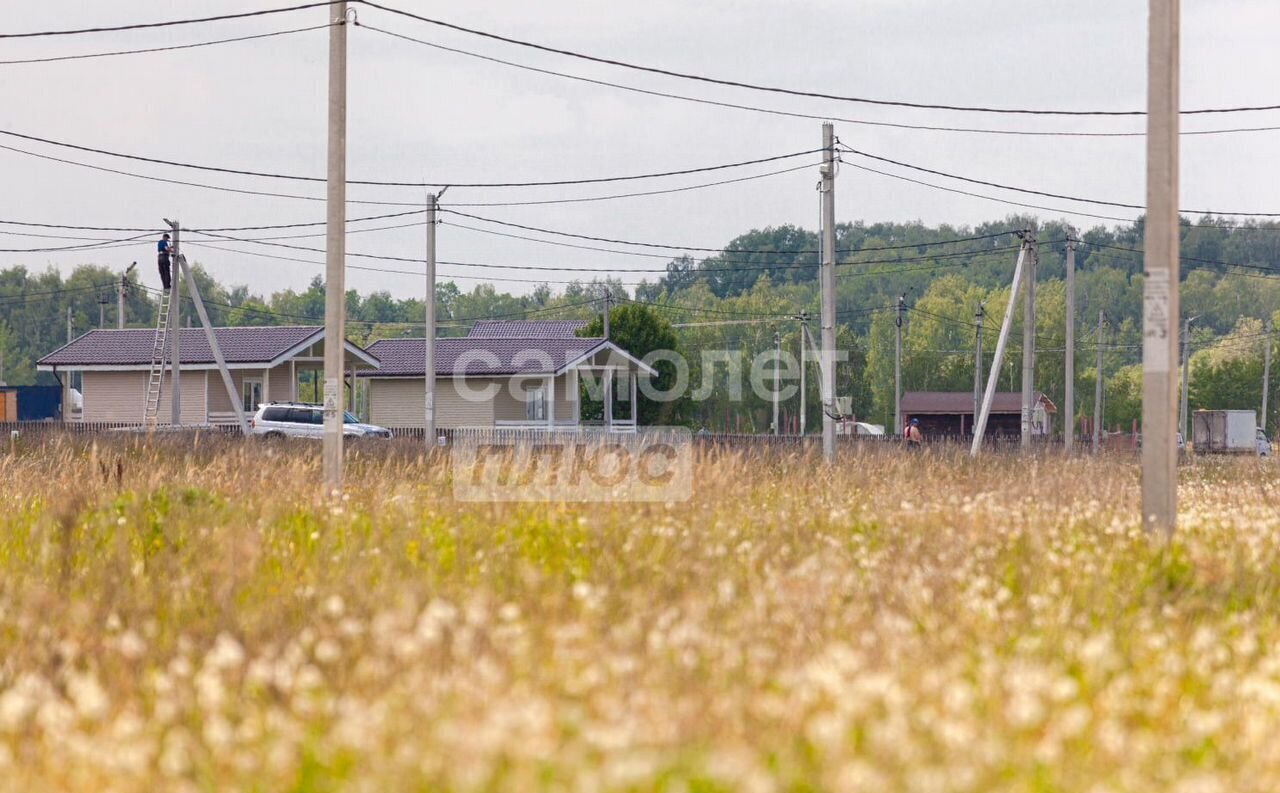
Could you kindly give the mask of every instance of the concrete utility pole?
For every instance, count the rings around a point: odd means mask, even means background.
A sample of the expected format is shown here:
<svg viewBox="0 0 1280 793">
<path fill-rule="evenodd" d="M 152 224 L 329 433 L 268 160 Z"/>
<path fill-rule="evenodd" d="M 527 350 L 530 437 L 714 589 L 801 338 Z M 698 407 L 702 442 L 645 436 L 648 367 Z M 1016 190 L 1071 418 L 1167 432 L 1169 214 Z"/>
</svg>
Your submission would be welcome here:
<svg viewBox="0 0 1280 793">
<path fill-rule="evenodd" d="M 1105 316 L 1103 311 L 1099 310 L 1096 340 L 1096 354 L 1097 358 L 1096 367 L 1093 433 L 1093 447 L 1095 454 L 1100 450 L 1103 415 L 1104 381 L 1103 337 Z"/>
<path fill-rule="evenodd" d="M 974 389 L 973 395 L 974 399 L 974 420 L 976 421 L 981 405 L 982 348 L 984 323 L 985 319 L 985 305 L 980 303 L 975 313 L 975 356 Z"/>
<path fill-rule="evenodd" d="M 343 413 L 339 396 L 345 355 L 345 215 L 346 209 L 347 3 L 341 0 L 325 11 L 332 14 L 329 41 L 328 76 L 328 118 L 325 335 L 323 414 L 324 418 L 323 449 L 323 474 L 326 490 L 334 492 L 341 488 L 343 477 Z"/>
<path fill-rule="evenodd" d="M 901 380 L 902 328 L 905 295 L 901 295 L 897 301 L 895 324 L 895 384 L 894 403 L 895 407 L 894 420 L 894 435 L 901 435 L 903 430 L 900 404 L 902 391 Z"/>
<path fill-rule="evenodd" d="M 185 257 L 175 259 L 171 268 L 172 278 L 177 279 L 185 276 L 194 307 L 205 330 L 206 339 L 218 368 L 222 381 L 243 436 L 248 437 L 250 429 L 241 401 L 240 395 L 236 391 L 234 383 L 209 318 L 192 271 L 188 266 Z M 252 409 L 257 410 L 255 404 Z"/>
<path fill-rule="evenodd" d="M 804 311 L 801 315 L 800 362 L 800 393 L 799 416 L 799 435 L 804 436 L 806 432 L 807 406 L 807 340 L 810 334 L 808 326 L 808 313 Z"/>
<path fill-rule="evenodd" d="M 181 311 L 181 279 L 178 269 L 178 258 L 180 254 L 180 221 L 164 219 L 171 229 L 170 266 L 171 287 L 170 292 L 170 311 L 167 325 L 171 352 L 171 424 L 175 426 L 181 426 L 181 386 L 180 347 L 181 325 L 180 321 Z"/>
<path fill-rule="evenodd" d="M 779 412 L 781 346 L 781 334 L 775 330 L 774 336 L 775 346 L 775 355 L 773 371 L 773 435 L 780 436 Z"/>
<path fill-rule="evenodd" d="M 71 342 L 73 338 L 72 313 L 72 307 L 68 304 L 66 311 L 67 344 Z"/>
<path fill-rule="evenodd" d="M 1177 351 L 1176 320 L 1180 313 L 1179 288 L 1179 126 L 1180 0 L 1149 0 L 1148 34 L 1147 193 L 1145 231 L 1145 275 L 1143 299 L 1142 515 L 1146 529 L 1174 533 L 1177 514 L 1177 452 L 1175 443 L 1174 410 L 1177 397 L 1176 380 L 1173 368 Z"/>
<path fill-rule="evenodd" d="M 611 292 L 607 287 L 604 292 L 602 316 L 603 332 L 603 336 L 606 341 L 610 339 L 610 320 Z"/>
<path fill-rule="evenodd" d="M 1076 297 L 1075 282 L 1075 262 L 1076 242 L 1074 229 L 1068 229 L 1066 246 L 1066 274 L 1065 373 L 1065 387 L 1063 417 L 1064 448 L 1067 453 L 1072 453 L 1074 446 L 1075 420 L 1075 340 L 1076 320 L 1075 301 Z"/>
<path fill-rule="evenodd" d="M 835 245 L 835 157 L 833 124 L 823 123 L 823 138 L 824 160 L 821 170 L 822 188 L 823 254 L 820 268 L 821 296 L 821 348 L 820 374 L 822 385 L 823 417 L 823 454 L 828 462 L 834 462 L 836 447 L 835 405 Z"/>
<path fill-rule="evenodd" d="M 1029 247 L 1027 258 L 1026 286 L 1024 306 L 1021 407 L 1020 446 L 1025 451 L 1030 448 L 1032 441 L 1032 419 L 1034 406 L 1035 380 L 1034 376 L 1036 332 L 1035 315 L 1035 292 L 1038 255 L 1032 231 L 1028 229 L 1023 233 Z"/>
<path fill-rule="evenodd" d="M 428 193 L 426 216 L 426 285 L 424 301 L 425 319 L 424 360 L 425 390 L 424 436 L 428 454 L 436 445 L 436 425 L 434 413 L 434 406 L 436 387 L 435 358 L 435 341 L 437 332 L 435 296 L 436 282 L 436 233 L 438 201 L 444 190 L 437 194 Z"/>
<path fill-rule="evenodd" d="M 1260 417 L 1260 425 L 1265 434 L 1268 427 L 1267 415 L 1269 390 L 1269 380 L 1272 350 L 1272 321 L 1269 317 L 1264 324 L 1265 333 L 1264 340 L 1264 368 L 1262 388 L 1262 401 Z"/>
<path fill-rule="evenodd" d="M 109 301 L 106 295 L 100 295 L 98 299 L 99 311 L 99 323 L 98 328 L 102 329 L 105 325 L 105 307 Z"/>
<path fill-rule="evenodd" d="M 1190 346 L 1190 329 L 1191 323 L 1200 317 L 1190 317 L 1183 320 L 1181 360 L 1182 365 L 1181 386 L 1178 420 L 1178 432 L 1183 433 L 1184 440 L 1189 437 L 1190 431 L 1188 427 L 1189 411 L 1189 368 Z"/>
<path fill-rule="evenodd" d="M 980 452 L 991 407 L 997 387 L 1004 354 L 1012 326 L 1014 313 L 1024 269 L 1024 264 L 1029 254 L 1029 241 L 1024 237 L 1017 259 L 1009 297 L 997 342 L 995 353 L 980 411 L 975 418 L 974 433 L 970 455 L 975 458 Z"/>
</svg>

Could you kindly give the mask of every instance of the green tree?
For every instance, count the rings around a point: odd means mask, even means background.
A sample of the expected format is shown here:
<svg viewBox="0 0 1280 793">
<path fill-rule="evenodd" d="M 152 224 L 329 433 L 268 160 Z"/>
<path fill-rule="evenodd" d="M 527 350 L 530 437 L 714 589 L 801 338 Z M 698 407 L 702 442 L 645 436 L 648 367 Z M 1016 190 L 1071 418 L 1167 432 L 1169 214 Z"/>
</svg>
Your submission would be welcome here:
<svg viewBox="0 0 1280 793">
<path fill-rule="evenodd" d="M 669 321 L 653 308 L 636 304 L 625 304 L 612 309 L 610 313 L 610 340 L 640 360 L 654 351 L 667 350 L 680 353 L 679 340 Z M 672 401 L 655 401 L 639 395 L 638 416 L 641 423 L 647 425 L 661 424 L 666 425 L 682 423 L 687 419 L 689 396 L 685 394 Z M 661 360 L 654 365 L 657 375 L 653 380 L 654 389 L 660 393 L 668 392 L 676 382 L 677 371 L 673 361 Z M 578 334 L 585 337 L 598 337 L 603 335 L 603 317 L 597 314 Z M 583 417 L 587 419 L 589 404 L 583 402 Z"/>
</svg>

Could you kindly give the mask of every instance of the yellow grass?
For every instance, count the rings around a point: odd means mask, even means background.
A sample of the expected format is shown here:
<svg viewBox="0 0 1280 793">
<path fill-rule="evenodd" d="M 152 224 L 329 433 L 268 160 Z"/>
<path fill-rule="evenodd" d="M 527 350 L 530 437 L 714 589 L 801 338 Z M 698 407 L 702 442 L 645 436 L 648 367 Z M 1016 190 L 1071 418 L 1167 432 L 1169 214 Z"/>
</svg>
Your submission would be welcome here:
<svg viewBox="0 0 1280 793">
<path fill-rule="evenodd" d="M 347 497 L 336 503 L 318 497 L 315 446 L 202 443 L 61 440 L 0 454 L 0 787 L 7 790 L 718 791 L 1275 791 L 1280 787 L 1280 493 L 1272 466 L 1252 460 L 1198 464 L 1183 471 L 1184 527 L 1171 546 L 1151 541 L 1137 530 L 1137 470 L 1132 458 L 968 461 L 959 456 L 851 456 L 829 472 L 800 457 L 723 455 L 699 460 L 693 501 L 673 505 L 459 504 L 448 498 L 448 470 L 408 447 L 351 453 Z"/>
</svg>

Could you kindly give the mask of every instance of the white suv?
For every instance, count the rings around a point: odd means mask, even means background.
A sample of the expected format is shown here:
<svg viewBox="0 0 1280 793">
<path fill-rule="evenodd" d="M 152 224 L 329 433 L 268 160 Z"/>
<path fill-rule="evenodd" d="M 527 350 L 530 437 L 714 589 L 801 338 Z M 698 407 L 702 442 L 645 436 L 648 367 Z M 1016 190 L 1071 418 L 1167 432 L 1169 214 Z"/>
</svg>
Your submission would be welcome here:
<svg viewBox="0 0 1280 793">
<path fill-rule="evenodd" d="M 316 405 L 301 403 L 269 403 L 260 405 L 250 422 L 251 434 L 268 438 L 298 437 L 322 439 L 324 431 L 323 407 Z M 348 437 L 365 437 L 388 438 L 393 437 L 389 429 L 362 423 L 348 412 L 344 412 L 343 434 Z"/>
</svg>

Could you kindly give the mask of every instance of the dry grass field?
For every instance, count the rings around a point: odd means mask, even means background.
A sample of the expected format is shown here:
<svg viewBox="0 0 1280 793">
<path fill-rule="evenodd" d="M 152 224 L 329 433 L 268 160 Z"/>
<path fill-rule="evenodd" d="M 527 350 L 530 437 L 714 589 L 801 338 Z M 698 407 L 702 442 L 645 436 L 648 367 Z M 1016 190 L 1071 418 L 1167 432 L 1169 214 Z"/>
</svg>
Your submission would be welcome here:
<svg viewBox="0 0 1280 793">
<path fill-rule="evenodd" d="M 318 448 L 311 446 L 53 438 L 0 454 L 0 789 L 19 791 L 1033 791 L 1231 793 L 1280 790 L 1280 467 L 1252 460 L 1195 464 L 1182 470 L 1183 529 L 1171 545 L 1149 539 L 1138 530 L 1135 460 L 998 457 L 976 463 L 950 455 L 850 455 L 831 471 L 796 455 L 705 454 L 697 461 L 694 499 L 684 504 L 467 504 L 451 501 L 447 466 L 419 458 L 409 446 L 351 451 L 347 495 L 335 502 L 318 495 Z"/>
</svg>

